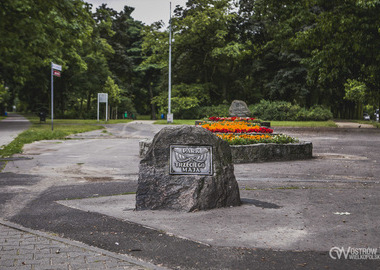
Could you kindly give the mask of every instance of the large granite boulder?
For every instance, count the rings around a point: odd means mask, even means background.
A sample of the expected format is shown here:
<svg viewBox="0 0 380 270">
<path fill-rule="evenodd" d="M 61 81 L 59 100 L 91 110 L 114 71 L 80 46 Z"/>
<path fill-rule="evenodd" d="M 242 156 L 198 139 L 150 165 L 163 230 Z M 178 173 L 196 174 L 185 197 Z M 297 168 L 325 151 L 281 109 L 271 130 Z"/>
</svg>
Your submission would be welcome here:
<svg viewBox="0 0 380 270">
<path fill-rule="evenodd" d="M 229 113 L 231 117 L 251 117 L 251 112 L 245 102 L 240 100 L 234 100 L 231 105 L 229 109 Z"/>
<path fill-rule="evenodd" d="M 227 142 L 220 139 L 204 128 L 192 126 L 177 126 L 162 129 L 155 137 L 146 155 L 140 162 L 137 194 L 136 195 L 136 210 L 159 209 L 169 209 L 183 211 L 192 211 L 233 206 L 237 206 L 241 204 L 238 185 L 235 176 L 230 147 Z"/>
</svg>

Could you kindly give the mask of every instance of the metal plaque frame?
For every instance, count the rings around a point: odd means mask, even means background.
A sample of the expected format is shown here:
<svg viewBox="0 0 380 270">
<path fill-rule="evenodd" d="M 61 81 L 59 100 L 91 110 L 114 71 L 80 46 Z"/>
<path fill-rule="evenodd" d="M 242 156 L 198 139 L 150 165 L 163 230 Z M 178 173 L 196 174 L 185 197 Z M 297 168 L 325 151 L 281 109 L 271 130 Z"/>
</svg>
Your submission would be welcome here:
<svg viewBox="0 0 380 270">
<path fill-rule="evenodd" d="M 212 150 L 212 146 L 190 145 L 170 145 L 170 159 L 169 174 L 174 175 L 213 175 L 213 165 Z"/>
</svg>

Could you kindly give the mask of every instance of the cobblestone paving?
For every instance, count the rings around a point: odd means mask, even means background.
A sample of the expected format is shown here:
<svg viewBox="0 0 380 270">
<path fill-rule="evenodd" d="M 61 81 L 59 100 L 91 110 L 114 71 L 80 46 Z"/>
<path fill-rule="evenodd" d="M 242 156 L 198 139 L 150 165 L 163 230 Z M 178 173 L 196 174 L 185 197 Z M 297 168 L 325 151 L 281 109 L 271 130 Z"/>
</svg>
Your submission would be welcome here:
<svg viewBox="0 0 380 270">
<path fill-rule="evenodd" d="M 62 269 L 68 270 L 91 269 L 131 269 L 135 270 L 142 269 L 148 269 L 147 267 L 138 265 L 129 261 L 126 256 L 115 254 L 95 248 L 79 243 L 73 242 L 71 245 L 69 240 L 65 239 L 64 242 L 53 240 L 57 237 L 47 237 L 24 231 L 0 224 L 0 270 L 15 269 L 19 270 L 28 269 L 36 270 L 49 269 L 59 270 Z"/>
</svg>

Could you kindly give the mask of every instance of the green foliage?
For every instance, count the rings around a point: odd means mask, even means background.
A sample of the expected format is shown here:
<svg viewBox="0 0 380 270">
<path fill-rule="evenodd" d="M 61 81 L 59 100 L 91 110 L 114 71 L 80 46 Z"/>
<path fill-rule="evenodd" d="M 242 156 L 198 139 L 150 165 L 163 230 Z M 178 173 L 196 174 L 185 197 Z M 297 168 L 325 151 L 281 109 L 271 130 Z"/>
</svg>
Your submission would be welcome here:
<svg viewBox="0 0 380 270">
<path fill-rule="evenodd" d="M 320 104 L 332 109 L 335 116 L 346 117 L 360 116 L 363 105 L 368 104 L 378 108 L 380 104 L 380 71 L 379 58 L 380 0 L 339 0 L 335 1 L 315 0 L 286 1 L 264 0 L 189 0 L 184 7 L 176 6 L 172 20 L 173 33 L 172 52 L 172 83 L 175 94 L 172 101 L 173 111 L 177 117 L 194 118 L 214 115 L 225 116 L 224 110 L 212 108 L 225 101 L 229 104 L 233 99 L 241 99 L 252 105 L 263 99 L 283 102 L 270 112 L 257 111 L 267 117 L 284 120 L 285 115 L 293 119 L 325 119 L 329 116 L 327 111 L 312 106 Z M 166 112 L 168 81 L 168 60 L 169 32 L 161 21 L 147 26 L 133 19 L 133 8 L 126 6 L 120 13 L 102 4 L 92 15 L 90 6 L 81 0 L 57 1 L 3 0 L 0 5 L 0 83 L 9 89 L 7 99 L 8 107 L 17 101 L 23 110 L 36 111 L 50 106 L 50 65 L 52 61 L 63 66 L 62 78 L 55 78 L 55 111 L 57 116 L 87 118 L 96 116 L 96 97 L 106 84 L 106 91 L 115 92 L 112 102 L 112 115 L 116 117 L 125 111 L 151 115 L 154 120 L 157 112 Z M 4 89 L 0 89 L 0 107 L 4 108 Z"/>
<path fill-rule="evenodd" d="M 189 120 L 177 119 L 174 118 L 173 124 L 172 122 L 170 125 L 194 125 L 195 121 L 194 119 Z M 158 120 L 153 123 L 155 124 L 164 125 L 168 125 L 167 120 Z"/>
<path fill-rule="evenodd" d="M 380 11 L 380 1 L 363 1 L 353 0 L 345 1 L 341 0 L 332 2 L 324 1 L 315 1 L 315 7 L 309 11 L 312 22 L 312 27 L 308 27 L 301 31 L 297 32 L 292 41 L 295 48 L 303 52 L 304 56 L 301 62 L 308 70 L 308 83 L 314 91 L 311 98 L 327 105 L 332 105 L 336 108 L 345 106 L 347 111 L 351 111 L 353 107 L 349 101 L 352 90 L 358 86 L 358 82 L 367 86 L 366 97 L 371 98 L 370 102 L 380 104 L 380 98 L 378 90 L 380 84 L 380 72 L 378 63 L 380 40 L 379 34 L 380 24 L 380 19 L 378 15 Z M 355 110 L 360 110 L 361 106 L 357 106 Z M 353 78 L 357 80 L 349 80 Z"/>
<path fill-rule="evenodd" d="M 109 101 L 108 101 L 111 106 L 117 106 L 119 105 L 121 101 L 121 98 L 120 93 L 121 95 L 121 90 L 117 84 L 115 84 L 114 80 L 110 77 L 108 77 L 105 83 L 104 88 L 104 92 L 107 93 L 108 93 L 108 97 Z"/>
<path fill-rule="evenodd" d="M 184 111 L 197 107 L 199 100 L 195 97 L 173 97 L 171 100 L 171 112 L 176 115 Z M 159 113 L 164 114 L 168 112 L 168 97 L 163 94 L 164 95 L 157 96 L 152 99 L 152 102 L 158 106 L 159 108 Z"/>
<path fill-rule="evenodd" d="M 313 128 L 326 127 L 337 127 L 337 126 L 334 121 L 330 120 L 328 121 L 272 121 L 270 122 L 272 127 L 309 127 Z"/>
<path fill-rule="evenodd" d="M 37 111 L 42 107 L 49 107 L 50 81 L 50 62 L 54 62 L 63 66 L 62 77 L 54 79 L 55 96 L 55 111 L 57 116 L 67 117 L 72 115 L 78 117 L 94 116 L 94 107 L 96 117 L 96 99 L 97 93 L 102 92 L 105 84 L 110 84 L 109 77 L 114 78 L 114 83 L 120 87 L 120 93 L 111 102 L 119 105 L 126 100 L 129 108 L 132 99 L 133 85 L 136 85 L 136 75 L 133 68 L 141 59 L 139 47 L 141 23 L 134 20 L 130 15 L 134 8 L 127 7 L 119 13 L 103 5 L 92 15 L 89 5 L 80 0 L 76 0 L 56 2 L 38 2 L 27 0 L 6 1 L 0 5 L 0 13 L 2 17 L 0 31 L 1 38 L 0 78 L 12 91 L 12 100 L 19 98 L 24 110 Z"/>
<path fill-rule="evenodd" d="M 357 102 L 363 103 L 364 101 L 367 89 L 366 85 L 362 82 L 355 80 L 348 79 L 347 81 L 348 82 L 344 84 L 345 90 L 345 94 L 344 99 L 352 101 Z"/>
<path fill-rule="evenodd" d="M 133 19 L 132 15 L 134 8 L 127 6 L 119 13 L 108 7 L 104 4 L 98 8 L 95 17 L 96 21 L 110 21 L 111 25 L 110 29 L 113 34 L 111 35 L 106 32 L 101 33 L 101 36 L 106 39 L 108 44 L 112 47 L 114 53 L 107 57 L 107 62 L 113 79 L 120 89 L 120 103 L 118 104 L 119 112 L 127 111 L 130 113 L 136 111 L 135 107 L 142 109 L 145 103 L 149 103 L 149 99 L 145 96 L 145 92 L 141 90 L 146 82 L 142 71 L 136 73 L 136 69 L 143 59 L 141 46 L 142 40 L 141 31 L 143 27 L 142 23 Z"/>
<path fill-rule="evenodd" d="M 269 101 L 263 100 L 256 104 L 248 106 L 255 117 L 264 120 L 289 121 L 325 121 L 331 119 L 333 116 L 330 110 L 327 109 L 322 106 L 314 106 L 308 110 L 297 105 L 293 105 L 289 102 L 281 101 Z"/>
<path fill-rule="evenodd" d="M 5 108 L 8 104 L 10 96 L 10 94 L 8 90 L 4 85 L 0 83 L 0 115 L 1 117 L 4 113 L 5 112 Z"/>
<path fill-rule="evenodd" d="M 329 120 L 333 118 L 333 113 L 332 115 L 331 111 L 326 108 L 325 107 L 316 105 L 317 106 L 314 106 L 309 110 L 308 117 L 307 121 L 325 121 Z"/>
<path fill-rule="evenodd" d="M 197 118 L 208 118 L 212 116 L 221 117 L 228 117 L 229 115 L 229 105 L 221 104 L 220 105 L 214 106 L 207 106 L 201 107 L 198 109 L 199 113 L 199 117 Z"/>
<path fill-rule="evenodd" d="M 85 65 L 78 51 L 82 45 L 84 40 L 90 36 L 92 29 L 92 22 L 91 17 L 86 7 L 81 0 L 77 0 L 58 2 L 49 2 L 25 0 L 4 0 L 0 6 L 0 12 L 2 19 L 0 23 L 0 48 L 2 48 L 2 56 L 0 60 L 0 64 L 2 68 L 0 75 L 0 80 L 4 80 L 9 86 L 18 85 L 25 86 L 26 82 L 32 79 L 37 70 L 41 73 L 41 69 L 47 71 L 51 61 L 53 60 L 57 63 L 63 64 L 65 67 L 69 65 Z"/>
<path fill-rule="evenodd" d="M 0 104 L 4 104 L 6 101 L 9 95 L 8 91 L 6 89 L 3 84 L 0 84 Z"/>
<path fill-rule="evenodd" d="M 232 25 L 233 25 L 237 15 L 233 10 L 232 1 L 224 0 L 220 1 L 206 0 L 189 1 L 185 8 L 179 7 L 175 10 L 175 15 L 173 19 L 173 30 L 175 41 L 173 44 L 173 62 L 174 84 L 178 84 L 182 83 L 191 84 L 197 83 L 210 85 L 208 95 L 211 99 L 213 104 L 217 104 L 225 99 L 232 93 L 228 91 L 237 78 L 237 68 L 240 62 L 248 52 L 244 43 L 237 42 L 238 38 L 237 33 L 233 31 Z"/>
<path fill-rule="evenodd" d="M 198 118 L 197 110 L 193 110 L 199 107 L 200 104 L 208 103 L 210 99 L 208 95 L 208 84 L 192 84 L 190 85 L 181 83 L 183 84 L 174 85 L 172 89 L 172 93 L 171 104 L 172 112 L 176 117 L 190 119 Z M 158 108 L 160 114 L 168 112 L 168 92 L 164 92 L 159 95 L 153 98 L 152 101 Z"/>
</svg>

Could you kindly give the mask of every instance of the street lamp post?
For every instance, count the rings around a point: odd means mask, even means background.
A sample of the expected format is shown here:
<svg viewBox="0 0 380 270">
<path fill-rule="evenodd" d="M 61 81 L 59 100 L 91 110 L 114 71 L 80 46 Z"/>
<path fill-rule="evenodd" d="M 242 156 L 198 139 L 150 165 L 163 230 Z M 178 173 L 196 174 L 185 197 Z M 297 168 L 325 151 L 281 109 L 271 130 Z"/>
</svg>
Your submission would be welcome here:
<svg viewBox="0 0 380 270">
<path fill-rule="evenodd" d="M 169 66 L 168 90 L 168 108 L 167 123 L 173 123 L 173 115 L 171 112 L 171 87 L 172 89 L 171 80 L 171 64 L 172 38 L 172 32 L 171 11 L 171 1 L 170 3 L 170 12 L 169 31 Z"/>
</svg>

